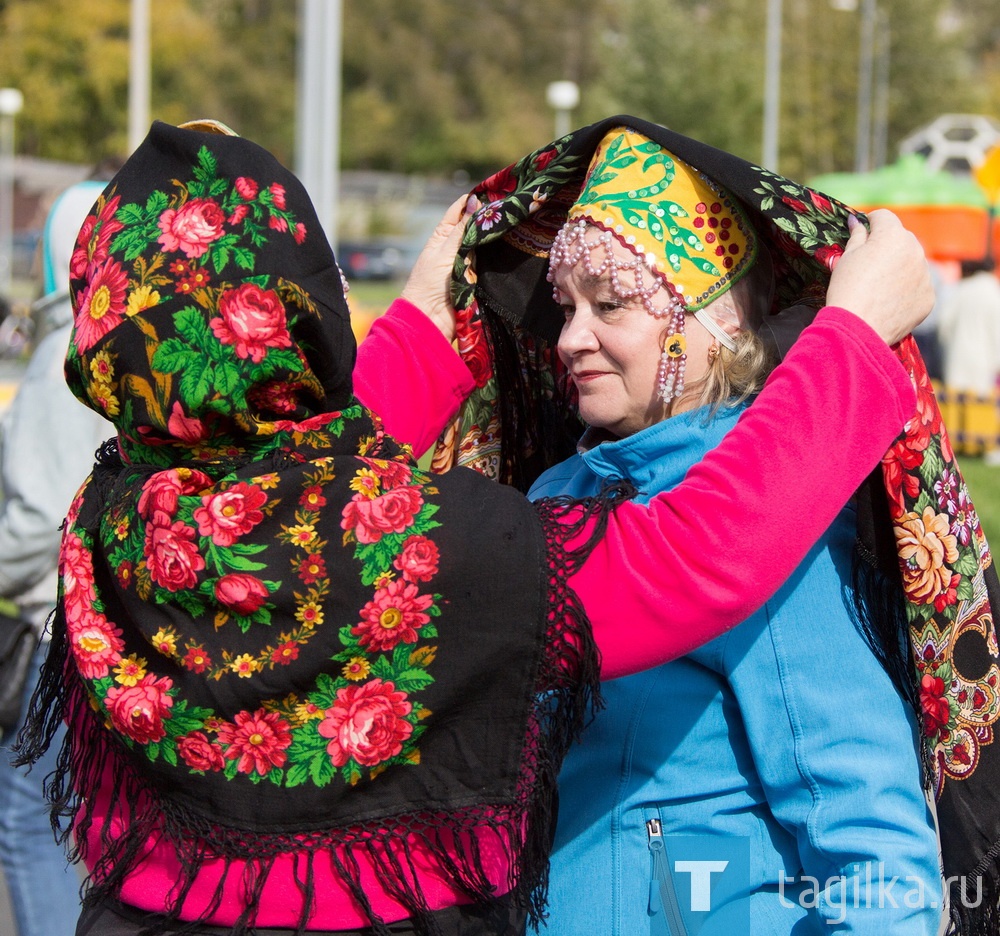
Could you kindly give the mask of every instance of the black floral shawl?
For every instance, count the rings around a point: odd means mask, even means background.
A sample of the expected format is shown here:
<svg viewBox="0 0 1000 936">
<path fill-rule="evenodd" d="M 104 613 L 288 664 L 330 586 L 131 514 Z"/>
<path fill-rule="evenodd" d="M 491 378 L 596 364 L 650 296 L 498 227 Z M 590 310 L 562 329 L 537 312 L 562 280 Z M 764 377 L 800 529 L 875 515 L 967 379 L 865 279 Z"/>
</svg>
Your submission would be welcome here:
<svg viewBox="0 0 1000 936">
<path fill-rule="evenodd" d="M 421 933 L 435 929 L 414 870 L 414 849 L 430 855 L 444 879 L 481 906 L 515 903 L 537 916 L 542 906 L 554 811 L 555 778 L 565 747 L 581 726 L 597 679 L 596 653 L 585 617 L 565 579 L 586 552 L 562 548 L 568 531 L 552 507 L 533 508 L 520 495 L 464 470 L 437 477 L 424 473 L 351 393 L 355 347 L 340 273 L 302 185 L 264 150 L 237 137 L 157 125 L 98 199 L 80 234 L 73 263 L 74 334 L 66 364 L 67 379 L 78 397 L 113 420 L 117 430 L 67 516 L 60 558 L 61 583 L 50 657 L 20 749 L 25 761 L 38 756 L 63 718 L 73 726 L 49 792 L 58 815 L 75 823 L 76 853 L 92 865 L 85 904 L 117 896 L 151 835 L 172 845 L 184 871 L 167 901 L 175 918 L 204 861 L 245 862 L 237 934 L 252 930 L 268 874 L 277 856 L 298 853 L 303 901 L 299 927 L 308 925 L 317 855 L 331 862 L 379 932 L 385 931 L 362 886 L 360 863 L 374 868 L 383 890 L 405 906 Z M 98 791 L 112 792 L 129 826 L 123 837 L 106 816 L 96 851 L 89 846 Z M 504 849 L 511 868 L 506 890 L 490 884 L 480 848 Z"/>
</svg>

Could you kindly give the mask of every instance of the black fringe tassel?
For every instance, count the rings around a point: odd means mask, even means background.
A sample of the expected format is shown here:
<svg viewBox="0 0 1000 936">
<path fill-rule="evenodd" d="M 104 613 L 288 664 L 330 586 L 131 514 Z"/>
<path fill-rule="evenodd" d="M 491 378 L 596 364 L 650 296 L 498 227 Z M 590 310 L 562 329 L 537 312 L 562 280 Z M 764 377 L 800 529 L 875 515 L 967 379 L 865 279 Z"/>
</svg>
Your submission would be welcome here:
<svg viewBox="0 0 1000 936">
<path fill-rule="evenodd" d="M 477 906 L 505 913 L 514 906 L 538 924 L 543 918 L 548 881 L 548 862 L 555 822 L 556 784 L 563 757 L 600 703 L 598 653 L 586 614 L 567 581 L 603 534 L 612 506 L 636 492 L 618 483 L 582 503 L 561 499 L 539 502 L 538 512 L 548 546 L 546 638 L 532 699 L 533 707 L 514 804 L 504 807 L 471 807 L 444 813 L 401 816 L 309 834 L 263 834 L 222 827 L 167 797 L 161 797 L 133 765 L 127 750 L 104 726 L 102 715 L 95 710 L 70 656 L 65 621 L 58 609 L 53 620 L 52 644 L 16 748 L 18 765 L 33 763 L 49 747 L 62 721 L 71 725 L 53 773 L 45 782 L 54 828 L 72 861 L 84 860 L 91 868 L 82 900 L 84 908 L 119 899 L 126 879 L 141 863 L 146 842 L 153 837 L 172 846 L 182 870 L 178 881 L 166 900 L 167 914 L 143 932 L 152 936 L 172 926 L 182 933 L 193 932 L 221 906 L 224 885 L 238 862 L 243 862 L 241 890 L 245 910 L 230 929 L 231 936 L 251 936 L 267 877 L 278 855 L 297 853 L 298 884 L 304 905 L 295 933 L 304 935 L 315 901 L 315 859 L 323 852 L 369 917 L 375 936 L 390 936 L 389 927 L 377 917 L 361 885 L 360 855 L 370 862 L 383 889 L 406 908 L 418 936 L 440 936 L 440 928 L 421 893 L 413 859 L 413 848 L 418 845 L 434 856 L 451 882 Z M 223 860 L 226 869 L 209 905 L 198 921 L 181 921 L 180 912 L 206 860 Z M 508 893 L 497 895 L 484 869 L 478 836 L 489 828 L 508 851 L 511 867 Z M 111 810 L 99 830 L 98 854 L 88 854 L 98 791 L 115 790 L 115 807 L 128 825 L 128 835 L 117 834 Z M 568 551 L 563 547 L 593 521 L 593 528 L 583 543 Z"/>
</svg>

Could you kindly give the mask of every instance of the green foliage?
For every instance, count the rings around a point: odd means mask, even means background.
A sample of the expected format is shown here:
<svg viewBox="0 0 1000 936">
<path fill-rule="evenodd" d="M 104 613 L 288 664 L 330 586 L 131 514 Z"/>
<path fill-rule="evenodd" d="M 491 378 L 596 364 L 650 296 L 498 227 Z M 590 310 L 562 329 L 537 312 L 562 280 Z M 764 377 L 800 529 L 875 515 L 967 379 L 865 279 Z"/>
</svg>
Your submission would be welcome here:
<svg viewBox="0 0 1000 936">
<path fill-rule="evenodd" d="M 1000 548 L 1000 482 L 1000 468 L 986 464 L 982 459 L 963 456 L 960 460 L 960 467 L 969 488 L 970 495 L 982 524 L 988 542 L 995 548 Z"/>
<path fill-rule="evenodd" d="M 577 125 L 614 113 L 633 113 L 755 160 L 760 158 L 766 4 L 733 0 L 409 0 L 344 0 L 342 163 L 345 167 L 448 174 L 462 168 L 477 179 L 552 139 L 553 116 L 545 101 L 545 88 L 552 80 L 571 79 L 581 85 L 582 103 L 573 116 Z M 290 162 L 293 154 L 298 4 L 282 0 L 157 0 L 152 5 L 152 117 L 176 123 L 196 117 L 217 117 Z M 8 0 L 0 5 L 0 84 L 21 88 L 26 106 L 17 122 L 20 153 L 91 163 L 125 151 L 130 0 Z M 1000 112 L 1000 4 L 992 0 L 879 0 L 889 42 L 888 155 L 902 136 L 944 111 Z M 854 158 L 860 14 L 836 11 L 827 0 L 784 3 L 780 169 L 796 179 L 852 167 Z"/>
<path fill-rule="evenodd" d="M 8 0 L 0 11 L 0 82 L 22 89 L 26 106 L 18 122 L 19 150 L 36 155 L 92 163 L 108 156 L 122 157 L 126 148 L 130 0 Z M 245 0 L 157 0 L 151 5 L 152 117 L 176 123 L 202 116 L 216 117 L 246 132 L 285 158 L 289 158 L 294 102 L 295 25 L 294 4 Z"/>
</svg>

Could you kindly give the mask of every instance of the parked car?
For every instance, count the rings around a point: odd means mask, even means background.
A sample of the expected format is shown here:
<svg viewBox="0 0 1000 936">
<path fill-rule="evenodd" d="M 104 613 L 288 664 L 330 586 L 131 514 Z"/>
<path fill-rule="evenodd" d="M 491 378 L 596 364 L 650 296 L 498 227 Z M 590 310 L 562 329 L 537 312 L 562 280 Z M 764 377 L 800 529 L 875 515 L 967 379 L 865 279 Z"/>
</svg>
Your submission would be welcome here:
<svg viewBox="0 0 1000 936">
<path fill-rule="evenodd" d="M 340 244 L 337 253 L 340 265 L 348 280 L 390 280 L 404 275 L 407 271 L 404 262 L 404 252 L 394 245 L 376 242 L 346 242 Z"/>
</svg>

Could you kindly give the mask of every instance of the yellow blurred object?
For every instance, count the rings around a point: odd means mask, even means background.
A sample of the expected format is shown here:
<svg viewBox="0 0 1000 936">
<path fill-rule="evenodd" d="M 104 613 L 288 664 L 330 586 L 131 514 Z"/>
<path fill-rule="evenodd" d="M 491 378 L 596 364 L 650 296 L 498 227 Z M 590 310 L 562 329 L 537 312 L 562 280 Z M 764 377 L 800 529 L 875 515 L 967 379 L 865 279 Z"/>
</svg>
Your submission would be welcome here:
<svg viewBox="0 0 1000 936">
<path fill-rule="evenodd" d="M 995 390 L 986 396 L 934 383 L 940 410 L 954 450 L 958 454 L 979 456 L 991 451 L 1000 450 L 1000 393 Z"/>
<path fill-rule="evenodd" d="M 211 118 L 203 118 L 185 122 L 177 126 L 181 129 L 192 130 L 192 131 L 214 133 L 231 136 L 238 136 L 239 134 L 222 122 Z"/>
<path fill-rule="evenodd" d="M 986 155 L 984 162 L 973 170 L 973 176 L 985 193 L 990 203 L 995 205 L 1000 197 L 1000 144 L 992 148 Z"/>
<path fill-rule="evenodd" d="M 360 308 L 352 305 L 351 310 L 351 327 L 358 345 L 363 341 L 375 319 L 378 318 L 381 312 L 374 312 L 365 308 Z"/>
</svg>

